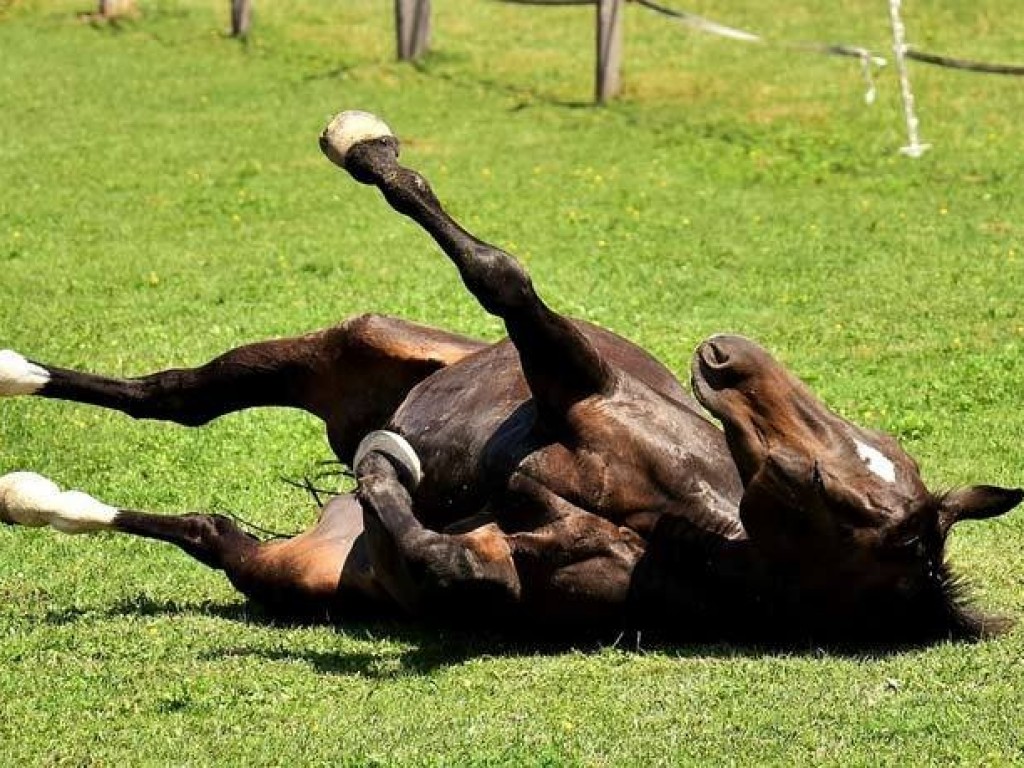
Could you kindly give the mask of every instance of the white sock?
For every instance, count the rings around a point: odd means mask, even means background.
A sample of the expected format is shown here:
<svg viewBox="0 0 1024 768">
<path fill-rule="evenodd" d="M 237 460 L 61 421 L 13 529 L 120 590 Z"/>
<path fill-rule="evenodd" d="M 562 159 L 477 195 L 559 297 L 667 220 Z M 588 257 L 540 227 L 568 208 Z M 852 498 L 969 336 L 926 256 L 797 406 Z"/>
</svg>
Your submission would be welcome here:
<svg viewBox="0 0 1024 768">
<path fill-rule="evenodd" d="M 30 362 L 20 354 L 11 350 L 0 350 L 0 396 L 8 396 L 32 394 L 40 390 L 50 379 L 50 374 L 46 369 Z"/>
</svg>

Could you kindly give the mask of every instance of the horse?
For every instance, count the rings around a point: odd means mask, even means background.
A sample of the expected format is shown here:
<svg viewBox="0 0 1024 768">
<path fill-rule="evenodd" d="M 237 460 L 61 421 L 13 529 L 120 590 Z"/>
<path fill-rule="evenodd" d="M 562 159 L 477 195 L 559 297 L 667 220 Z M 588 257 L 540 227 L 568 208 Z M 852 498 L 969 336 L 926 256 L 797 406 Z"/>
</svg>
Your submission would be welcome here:
<svg viewBox="0 0 1024 768">
<path fill-rule="evenodd" d="M 110 531 L 168 542 L 227 577 L 240 592 L 274 616 L 315 615 L 339 622 L 368 610 L 414 620 L 495 627 L 540 634 L 649 628 L 682 639 L 758 641 L 828 639 L 893 643 L 983 639 L 1005 630 L 1009 621 L 980 611 L 966 596 L 944 553 L 947 536 L 958 521 L 1001 516 L 1022 502 L 1023 490 L 981 484 L 940 494 L 927 490 L 917 464 L 890 435 L 856 425 L 832 411 L 799 379 L 756 343 L 738 335 L 714 335 L 698 345 L 691 360 L 691 396 L 672 373 L 644 350 L 614 332 L 559 314 L 544 302 L 516 258 L 469 233 L 446 212 L 423 175 L 399 163 L 399 141 L 381 118 L 350 110 L 334 117 L 318 139 L 324 155 L 359 183 L 377 188 L 391 208 L 413 220 L 439 245 L 482 308 L 502 320 L 508 337 L 492 344 L 392 317 L 368 313 L 315 333 L 243 345 L 195 368 L 166 370 L 134 378 L 112 378 L 36 362 L 8 349 L 0 353 L 0 395 L 58 398 L 194 427 L 240 409 L 269 406 L 301 408 L 323 420 L 331 450 L 355 474 L 355 491 L 334 496 L 311 528 L 291 538 L 259 540 L 230 518 L 216 514 L 163 515 L 112 506 L 28 471 L 0 477 L 0 520 L 12 525 L 47 526 L 68 534 Z"/>
</svg>

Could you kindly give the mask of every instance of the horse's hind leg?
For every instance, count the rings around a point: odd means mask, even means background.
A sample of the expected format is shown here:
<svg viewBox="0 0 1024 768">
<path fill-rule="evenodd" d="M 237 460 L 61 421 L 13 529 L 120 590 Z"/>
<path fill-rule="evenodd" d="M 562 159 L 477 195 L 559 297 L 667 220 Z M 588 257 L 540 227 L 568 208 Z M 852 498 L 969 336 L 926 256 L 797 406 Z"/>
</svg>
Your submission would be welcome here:
<svg viewBox="0 0 1024 768">
<path fill-rule="evenodd" d="M 0 522 L 31 527 L 50 527 L 67 534 L 81 534 L 102 532 L 121 533 L 170 543 L 208 567 L 224 572 L 233 585 L 249 598 L 279 615 L 332 616 L 388 604 L 383 591 L 377 586 L 362 539 L 362 516 L 359 504 L 350 496 L 336 497 L 323 511 L 315 527 L 293 538 L 262 542 L 241 529 L 232 519 L 213 514 L 160 515 L 112 507 L 80 491 L 62 491 L 51 481 L 35 473 L 17 472 L 0 477 Z"/>
<path fill-rule="evenodd" d="M 50 527 L 67 534 L 85 534 L 103 532 L 122 532 L 173 543 L 204 564 L 217 569 L 225 569 L 254 555 L 259 543 L 255 538 L 245 533 L 232 521 L 221 516 L 205 515 L 160 516 L 121 509 L 104 503 L 81 491 L 63 491 L 52 481 L 38 474 L 27 472 L 14 472 L 0 477 L 0 523 L 30 527 Z"/>
<path fill-rule="evenodd" d="M 502 318 L 520 357 L 523 371 L 539 407 L 557 420 L 574 403 L 592 394 L 607 394 L 614 385 L 614 376 L 608 364 L 574 323 L 551 310 L 538 296 L 527 273 L 512 256 L 468 233 L 446 213 L 423 176 L 398 164 L 398 142 L 383 123 L 364 113 L 343 113 L 330 124 L 321 139 L 321 146 L 332 161 L 344 167 L 357 181 L 378 186 L 393 209 L 412 218 L 433 237 L 458 268 L 465 284 L 487 311 Z"/>
<path fill-rule="evenodd" d="M 341 459 L 347 460 L 364 433 L 382 425 L 416 383 L 440 368 L 480 348 L 483 343 L 398 319 L 366 314 L 329 329 L 297 337 L 260 342 L 233 349 L 199 367 L 167 370 L 136 378 L 123 379 L 91 374 L 33 362 L 10 350 L 0 351 L 0 396 L 29 394 L 96 405 L 121 411 L 137 418 L 161 419 L 195 427 L 234 411 L 261 406 L 291 406 L 312 412 L 327 422 L 332 444 Z"/>
</svg>

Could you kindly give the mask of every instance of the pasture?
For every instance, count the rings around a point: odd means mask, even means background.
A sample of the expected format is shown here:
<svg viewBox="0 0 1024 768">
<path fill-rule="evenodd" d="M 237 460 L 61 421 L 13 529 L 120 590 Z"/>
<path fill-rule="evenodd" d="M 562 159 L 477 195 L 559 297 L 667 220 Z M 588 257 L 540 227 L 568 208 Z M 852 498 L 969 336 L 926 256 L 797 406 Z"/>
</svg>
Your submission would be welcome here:
<svg viewBox="0 0 1024 768">
<path fill-rule="evenodd" d="M 608 108 L 592 108 L 592 12 L 578 8 L 526 8 L 476 0 L 435 3 L 435 52 L 418 66 L 394 64 L 390 7 L 371 1 L 258 3 L 251 40 L 244 45 L 226 38 L 227 3 L 216 0 L 139 0 L 142 16 L 110 26 L 82 21 L 85 0 L 16 0 L 0 6 L 0 345 L 55 365 L 123 375 L 198 363 L 241 342 L 316 329 L 366 311 L 380 311 L 491 339 L 500 335 L 426 236 L 321 157 L 315 138 L 334 111 L 356 107 L 380 114 L 404 141 L 403 152 L 467 228 L 520 256 L 549 303 L 634 338 L 684 377 L 694 344 L 718 330 L 759 339 L 846 418 L 896 434 L 937 489 L 975 482 L 1024 485 L 1024 222 L 1021 81 L 912 67 L 924 138 L 936 147 L 918 162 L 897 155 L 905 140 L 895 77 L 883 71 L 878 104 L 866 108 L 858 63 L 695 36 L 633 5 L 626 10 L 625 94 Z M 1024 628 L 982 644 L 851 654 L 813 647 L 779 650 L 717 646 L 656 646 L 635 635 L 571 649 L 524 646 L 498 638 L 374 623 L 335 628 L 273 625 L 240 600 L 225 579 L 166 546 L 111 536 L 72 538 L 49 531 L 0 530 L 0 762 L 7 764 L 794 764 L 1009 764 L 1024 756 Z M 164 512 L 228 510 L 265 528 L 290 533 L 311 522 L 316 509 L 308 494 L 280 480 L 314 474 L 329 453 L 317 422 L 296 412 L 250 410 L 195 431 L 51 400 L 0 401 L 0 473 L 27 468 L 121 506 Z M 889 27 L 878 3 L 799 0 L 783 10 L 747 0 L 701 1 L 683 7 L 783 39 L 852 41 L 888 54 Z M 948 1 L 906 10 L 911 39 L 932 50 L 992 60 L 1019 59 L 1024 22 L 1013 0 Z M 950 550 L 983 604 L 1024 620 L 1024 512 L 958 527 Z"/>
</svg>

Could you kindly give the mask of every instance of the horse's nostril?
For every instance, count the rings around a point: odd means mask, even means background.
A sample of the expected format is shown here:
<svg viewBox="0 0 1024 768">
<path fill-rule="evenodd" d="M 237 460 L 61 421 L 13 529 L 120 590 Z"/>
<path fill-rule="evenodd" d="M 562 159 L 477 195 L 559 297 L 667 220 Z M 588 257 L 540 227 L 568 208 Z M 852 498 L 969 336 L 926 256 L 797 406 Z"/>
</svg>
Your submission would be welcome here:
<svg viewBox="0 0 1024 768">
<path fill-rule="evenodd" d="M 706 365 L 712 368 L 723 368 L 728 366 L 730 358 L 729 354 L 718 344 L 713 341 L 707 341 L 703 346 L 702 353 L 702 357 Z"/>
<path fill-rule="evenodd" d="M 716 343 L 712 342 L 710 345 L 712 353 L 716 361 L 721 364 L 727 363 L 729 359 L 729 355 Z"/>
</svg>

